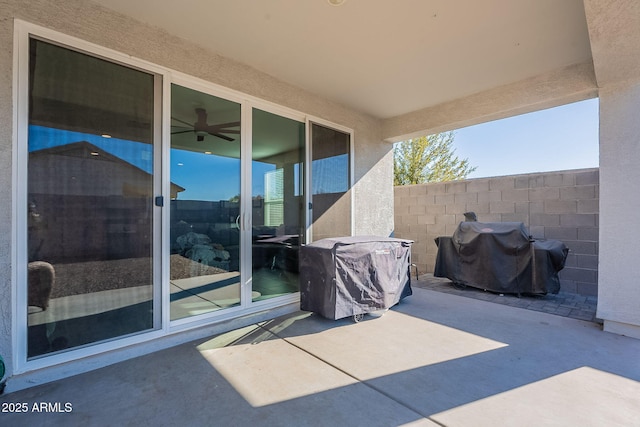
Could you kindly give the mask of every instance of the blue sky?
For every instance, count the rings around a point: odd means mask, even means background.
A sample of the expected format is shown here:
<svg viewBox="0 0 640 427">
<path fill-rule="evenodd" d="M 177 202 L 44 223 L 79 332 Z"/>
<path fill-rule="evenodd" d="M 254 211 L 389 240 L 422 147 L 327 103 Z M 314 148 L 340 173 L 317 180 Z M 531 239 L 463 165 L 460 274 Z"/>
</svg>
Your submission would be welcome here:
<svg viewBox="0 0 640 427">
<path fill-rule="evenodd" d="M 525 173 L 597 167 L 599 163 L 598 132 L 598 98 L 554 108 L 459 129 L 454 132 L 454 141 L 455 155 L 461 159 L 467 158 L 472 166 L 478 167 L 468 178 L 489 177 Z"/>
</svg>

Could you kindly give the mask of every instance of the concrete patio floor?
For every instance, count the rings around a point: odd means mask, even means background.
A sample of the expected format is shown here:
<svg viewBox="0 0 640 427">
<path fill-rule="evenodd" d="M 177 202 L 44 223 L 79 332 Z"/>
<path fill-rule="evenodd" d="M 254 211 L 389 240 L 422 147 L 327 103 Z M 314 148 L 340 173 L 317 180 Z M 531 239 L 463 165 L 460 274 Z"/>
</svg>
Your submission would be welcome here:
<svg viewBox="0 0 640 427">
<path fill-rule="evenodd" d="M 158 352 L 59 381 L 0 396 L 0 425 L 105 426 L 109 425 L 264 426 L 398 426 L 402 425 L 479 426 L 640 426 L 640 340 L 602 332 L 597 323 L 449 294 L 416 287 L 413 294 L 381 317 L 366 316 L 359 324 L 350 319 L 331 321 L 307 312 L 297 312 L 280 318 Z M 6 413 L 10 403 L 26 403 L 27 413 Z M 60 413 L 35 412 L 43 402 Z"/>
</svg>

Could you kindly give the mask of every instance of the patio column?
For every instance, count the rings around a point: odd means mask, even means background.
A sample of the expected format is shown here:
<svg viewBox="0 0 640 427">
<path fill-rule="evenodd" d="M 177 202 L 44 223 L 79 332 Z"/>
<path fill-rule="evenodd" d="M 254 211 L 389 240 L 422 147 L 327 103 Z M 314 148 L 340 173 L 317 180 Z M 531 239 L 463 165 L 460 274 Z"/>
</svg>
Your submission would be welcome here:
<svg viewBox="0 0 640 427">
<path fill-rule="evenodd" d="M 635 232 L 640 222 L 637 215 L 640 210 L 640 140 L 640 81 L 630 85 L 621 85 L 600 89 L 600 207 L 599 288 L 597 317 L 604 319 L 604 330 L 640 338 L 640 244 Z"/>
<path fill-rule="evenodd" d="M 640 223 L 637 217 L 640 207 L 640 110 L 640 3 L 635 0 L 585 0 L 585 8 L 600 99 L 600 222 L 598 317 L 604 320 L 604 330 L 629 336 L 640 338 L 640 246 L 635 235 L 636 224 Z"/>
</svg>

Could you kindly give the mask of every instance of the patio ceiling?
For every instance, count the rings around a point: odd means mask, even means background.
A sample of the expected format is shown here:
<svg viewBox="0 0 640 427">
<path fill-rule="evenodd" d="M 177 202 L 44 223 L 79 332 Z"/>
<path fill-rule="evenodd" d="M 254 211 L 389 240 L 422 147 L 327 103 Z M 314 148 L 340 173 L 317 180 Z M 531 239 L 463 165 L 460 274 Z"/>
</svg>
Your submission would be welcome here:
<svg viewBox="0 0 640 427">
<path fill-rule="evenodd" d="M 381 119 L 398 116 L 573 65 L 592 61 L 583 0 L 399 0 L 347 0 L 340 6 L 333 6 L 326 0 L 210 0 L 157 1 L 153 0 L 101 0 L 100 4 L 141 21 L 164 29 L 170 33 L 306 90 Z"/>
</svg>

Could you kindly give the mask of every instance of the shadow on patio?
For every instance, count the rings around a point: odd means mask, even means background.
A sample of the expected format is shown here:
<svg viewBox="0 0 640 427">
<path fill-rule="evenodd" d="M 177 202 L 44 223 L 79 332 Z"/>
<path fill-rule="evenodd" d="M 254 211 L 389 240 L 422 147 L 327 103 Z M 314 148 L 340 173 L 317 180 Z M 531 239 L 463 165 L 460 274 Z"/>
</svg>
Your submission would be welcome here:
<svg viewBox="0 0 640 427">
<path fill-rule="evenodd" d="M 11 403 L 25 403 L 29 413 L 0 414 L 4 425 L 325 425 L 390 426 L 403 425 L 639 425 L 640 419 L 640 341 L 603 332 L 598 324 L 415 287 L 413 294 L 380 318 L 368 316 L 358 324 L 349 319 L 330 321 L 304 311 L 141 357 L 56 382 L 1 396 L 3 410 Z M 43 402 L 48 409 L 71 407 L 71 413 L 39 413 L 32 410 Z"/>
</svg>

